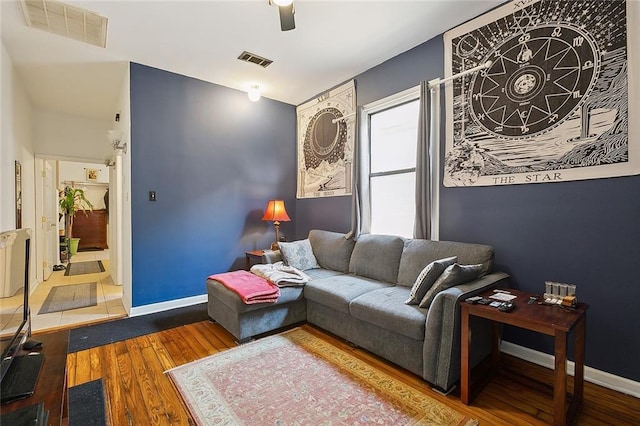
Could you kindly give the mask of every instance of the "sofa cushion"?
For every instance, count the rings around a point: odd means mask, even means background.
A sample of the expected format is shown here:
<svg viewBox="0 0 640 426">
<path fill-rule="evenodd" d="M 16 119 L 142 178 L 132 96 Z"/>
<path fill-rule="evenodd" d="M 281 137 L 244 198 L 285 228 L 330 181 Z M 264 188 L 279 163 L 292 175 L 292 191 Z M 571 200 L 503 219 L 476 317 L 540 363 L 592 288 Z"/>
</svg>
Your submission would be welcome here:
<svg viewBox="0 0 640 426">
<path fill-rule="evenodd" d="M 288 287 L 280 288 L 280 295 L 276 303 L 262 303 L 246 305 L 238 295 L 238 294 L 227 288 L 216 280 L 208 279 L 207 282 L 207 289 L 210 296 L 214 296 L 218 300 L 223 303 L 236 312 L 241 313 L 257 310 L 269 306 L 289 303 L 302 299 L 303 289 L 302 287 Z"/>
<path fill-rule="evenodd" d="M 414 305 L 407 305 L 403 302 L 409 297 L 410 288 L 395 286 L 376 290 L 366 293 L 354 299 L 349 306 L 350 312 L 353 317 L 416 340 L 425 340 L 425 326 L 427 310 Z"/>
<path fill-rule="evenodd" d="M 303 271 L 320 267 L 317 262 L 316 258 L 313 253 L 311 245 L 308 239 L 291 242 L 280 242 L 279 247 L 283 257 L 285 264 Z"/>
<path fill-rule="evenodd" d="M 311 279 L 312 280 L 335 276 L 344 275 L 344 273 L 328 269 L 320 268 L 318 269 L 313 269 L 305 271 L 305 275 L 306 273 Z"/>
<path fill-rule="evenodd" d="M 352 300 L 361 295 L 370 291 L 390 286 L 390 285 L 377 281 L 349 274 L 347 275 L 343 274 L 316 280 L 312 280 L 307 283 L 304 288 L 304 297 L 309 300 L 316 302 L 347 314 L 349 313 L 349 304 Z"/>
<path fill-rule="evenodd" d="M 420 273 L 411 289 L 409 297 L 404 303 L 414 305 L 419 304 L 422 299 L 435 282 L 442 274 L 446 268 L 457 262 L 457 257 L 454 256 L 432 262 L 425 267 Z"/>
<path fill-rule="evenodd" d="M 390 283 L 396 283 L 397 279 L 398 269 L 404 245 L 404 239 L 398 236 L 365 234 L 359 237 L 353 250 L 349 267 L 349 271 L 359 276 L 366 277 Z"/>
<path fill-rule="evenodd" d="M 458 256 L 458 263 L 467 265 L 474 264 L 482 264 L 482 276 L 492 271 L 494 252 L 491 246 L 477 244 L 445 241 L 437 241 L 418 239 L 406 239 L 404 245 L 398 273 L 397 284 L 408 287 L 412 287 L 415 282 L 417 277 L 424 267 L 436 260 L 448 257 Z"/>
<path fill-rule="evenodd" d="M 349 264 L 355 242 L 353 239 L 347 239 L 344 234 L 320 230 L 310 230 L 309 237 L 313 252 L 319 264 L 322 268 L 329 269 L 345 273 L 349 273 Z"/>
<path fill-rule="evenodd" d="M 469 282 L 474 280 L 480 276 L 482 269 L 482 264 L 470 265 L 460 265 L 456 263 L 446 268 L 442 274 L 428 291 L 420 302 L 419 306 L 422 308 L 429 308 L 433 300 L 438 293 L 449 288 Z"/>
</svg>

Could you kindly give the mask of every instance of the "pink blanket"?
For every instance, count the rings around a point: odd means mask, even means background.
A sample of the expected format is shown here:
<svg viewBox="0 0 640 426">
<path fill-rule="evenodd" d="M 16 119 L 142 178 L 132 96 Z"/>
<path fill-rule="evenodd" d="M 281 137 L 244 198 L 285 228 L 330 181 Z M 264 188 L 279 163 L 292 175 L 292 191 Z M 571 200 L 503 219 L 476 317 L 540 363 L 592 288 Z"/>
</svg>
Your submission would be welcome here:
<svg viewBox="0 0 640 426">
<path fill-rule="evenodd" d="M 208 279 L 216 280 L 230 290 L 238 294 L 245 304 L 270 303 L 275 303 L 280 295 L 280 291 L 279 287 L 264 279 L 247 271 L 241 270 L 211 275 Z"/>
</svg>

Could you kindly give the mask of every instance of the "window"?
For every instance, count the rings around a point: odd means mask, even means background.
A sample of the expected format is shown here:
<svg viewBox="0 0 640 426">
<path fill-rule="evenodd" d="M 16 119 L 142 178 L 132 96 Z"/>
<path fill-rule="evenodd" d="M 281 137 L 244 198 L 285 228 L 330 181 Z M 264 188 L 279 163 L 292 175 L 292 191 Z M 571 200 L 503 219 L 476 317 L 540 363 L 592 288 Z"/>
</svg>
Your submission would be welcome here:
<svg viewBox="0 0 640 426">
<path fill-rule="evenodd" d="M 369 193 L 364 195 L 369 197 L 370 233 L 385 234 L 413 237 L 415 211 L 415 177 L 417 142 L 417 132 L 419 111 L 418 90 L 411 89 L 395 96 L 393 100 L 386 99 L 364 109 L 368 119 L 369 162 L 368 167 Z"/>
</svg>

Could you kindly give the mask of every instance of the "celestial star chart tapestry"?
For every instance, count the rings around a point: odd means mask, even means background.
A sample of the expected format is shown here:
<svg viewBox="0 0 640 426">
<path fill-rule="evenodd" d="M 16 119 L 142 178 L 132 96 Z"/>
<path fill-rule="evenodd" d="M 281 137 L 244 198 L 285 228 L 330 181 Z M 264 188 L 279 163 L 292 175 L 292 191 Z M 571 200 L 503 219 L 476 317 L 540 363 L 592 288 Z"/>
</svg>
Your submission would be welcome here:
<svg viewBox="0 0 640 426">
<path fill-rule="evenodd" d="M 350 195 L 352 191 L 353 153 L 356 121 L 355 117 L 356 101 L 355 84 L 353 80 L 348 83 L 324 93 L 312 100 L 297 107 L 297 149 L 298 169 L 297 198 L 309 198 Z"/>
<path fill-rule="evenodd" d="M 515 0 L 444 34 L 446 75 L 450 76 L 490 61 L 489 67 L 457 79 L 446 86 L 447 135 L 444 180 L 444 186 L 484 186 L 568 181 L 640 174 L 640 143 L 637 124 L 629 121 L 630 116 L 638 118 L 638 100 L 629 96 L 629 88 L 638 83 L 628 53 L 640 47 L 630 41 L 639 35 L 628 15 L 635 15 L 625 0 Z"/>
</svg>

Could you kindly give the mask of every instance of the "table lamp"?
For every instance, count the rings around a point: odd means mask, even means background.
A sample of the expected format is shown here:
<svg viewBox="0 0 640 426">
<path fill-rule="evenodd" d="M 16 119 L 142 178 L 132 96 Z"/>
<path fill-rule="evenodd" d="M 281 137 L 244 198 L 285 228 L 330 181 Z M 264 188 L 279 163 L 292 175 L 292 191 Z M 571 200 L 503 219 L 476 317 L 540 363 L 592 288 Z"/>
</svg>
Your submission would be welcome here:
<svg viewBox="0 0 640 426">
<path fill-rule="evenodd" d="M 273 221 L 274 226 L 275 230 L 275 242 L 271 246 L 271 250 L 278 250 L 279 233 L 279 229 L 280 221 L 291 221 L 286 211 L 285 206 L 283 200 L 269 200 L 264 212 L 262 219 L 264 221 Z"/>
</svg>

